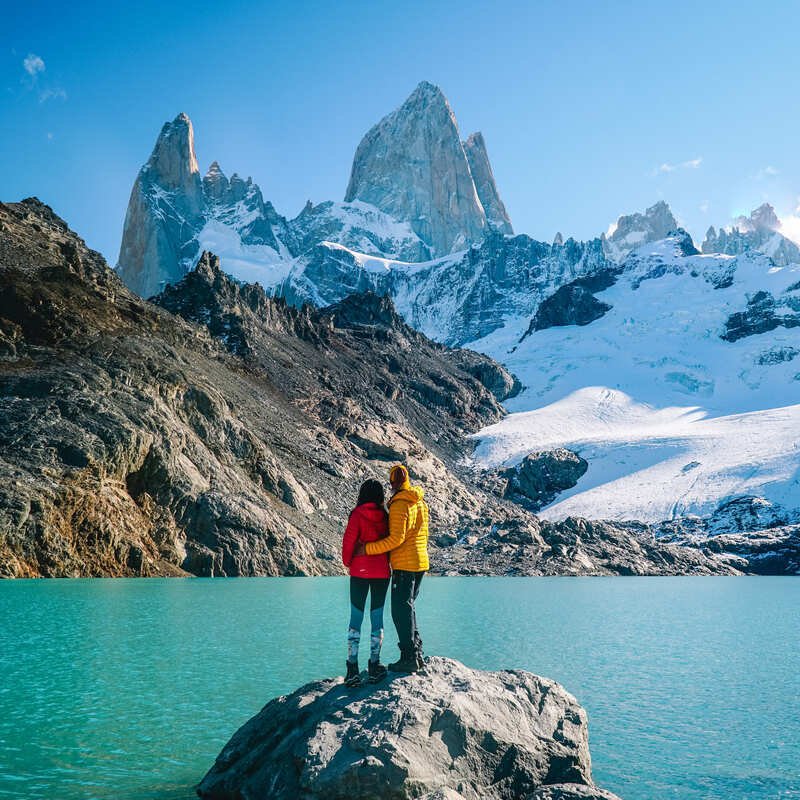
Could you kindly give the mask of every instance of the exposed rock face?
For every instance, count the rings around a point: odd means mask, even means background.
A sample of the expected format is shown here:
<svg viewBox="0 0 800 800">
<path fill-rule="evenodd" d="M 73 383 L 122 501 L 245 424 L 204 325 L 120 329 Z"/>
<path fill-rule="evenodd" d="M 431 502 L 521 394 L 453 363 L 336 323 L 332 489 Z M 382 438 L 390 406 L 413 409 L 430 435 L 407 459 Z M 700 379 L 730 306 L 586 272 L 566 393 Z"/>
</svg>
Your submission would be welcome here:
<svg viewBox="0 0 800 800">
<path fill-rule="evenodd" d="M 533 315 L 541 301 L 562 285 L 579 277 L 615 267 L 605 256 L 599 239 L 584 243 L 569 239 L 562 244 L 546 244 L 522 235 L 511 237 L 491 232 L 481 243 L 470 248 L 465 254 L 408 268 L 397 264 L 389 268 L 339 246 L 323 244 L 299 260 L 277 292 L 294 305 L 309 301 L 320 306 L 336 302 L 349 292 L 369 290 L 391 296 L 404 319 L 433 339 L 452 345 L 476 341 L 502 326 L 505 316 Z"/>
<path fill-rule="evenodd" d="M 278 215 L 271 203 L 264 201 L 261 191 L 251 178 L 243 179 L 235 173 L 228 179 L 215 160 L 201 181 L 194 146 L 193 126 L 188 116 L 181 112 L 173 122 L 164 125 L 148 161 L 139 173 L 133 188 L 125 221 L 117 270 L 127 286 L 142 297 L 154 296 L 166 285 L 179 281 L 193 265 L 198 257 L 208 224 L 222 226 L 236 236 L 242 245 L 261 247 L 257 255 L 267 263 L 278 259 L 285 248 L 284 241 L 291 244 L 293 240 L 284 218 Z"/>
<path fill-rule="evenodd" d="M 461 249 L 483 237 L 487 229 L 487 217 L 478 195 L 459 134 L 455 117 L 442 91 L 429 82 L 421 82 L 400 108 L 386 116 L 366 134 L 356 150 L 349 184 L 345 196 L 345 202 L 360 200 L 373 205 L 400 221 L 408 221 L 412 228 L 431 249 L 433 255 L 440 256 Z"/>
<path fill-rule="evenodd" d="M 521 503 L 535 512 L 548 504 L 560 493 L 575 486 L 588 468 L 588 463 L 575 452 L 562 448 L 549 451 L 542 451 L 529 454 L 518 465 L 501 471 L 501 475 L 507 482 L 504 496 Z"/>
<path fill-rule="evenodd" d="M 800 248 L 781 233 L 782 226 L 772 205 L 765 203 L 750 213 L 750 217 L 738 216 L 729 229 L 722 228 L 717 232 L 712 225 L 709 229 L 701 248 L 703 253 L 721 253 L 731 255 L 736 255 L 750 251 L 759 251 L 770 257 L 777 266 L 784 266 L 791 263 L 800 263 Z"/>
<path fill-rule="evenodd" d="M 484 209 L 488 222 L 492 229 L 504 234 L 513 235 L 513 230 L 509 216 L 498 192 L 488 155 L 484 138 L 481 132 L 475 132 L 469 136 L 463 144 L 464 149 L 479 199 Z"/>
<path fill-rule="evenodd" d="M 197 249 L 186 232 L 196 229 L 202 224 L 203 202 L 203 189 L 194 149 L 193 127 L 187 115 L 179 114 L 173 122 L 164 125 L 149 160 L 142 169 L 133 186 L 125 221 L 118 265 L 120 275 L 125 283 L 139 294 L 146 297 L 158 292 L 165 283 L 178 281 L 185 272 L 185 263 L 196 257 Z"/>
<path fill-rule="evenodd" d="M 574 280 L 560 287 L 551 295 L 542 301 L 522 339 L 536 331 L 556 326 L 575 325 L 586 325 L 603 316 L 612 306 L 597 299 L 593 293 L 603 291 L 615 283 L 618 270 L 606 269 L 585 277 Z"/>
<path fill-rule="evenodd" d="M 512 800 L 543 790 L 542 798 L 603 797 L 592 784 L 586 713 L 574 698 L 555 682 L 521 671 L 479 672 L 450 659 L 430 657 L 425 674 L 392 677 L 387 683 L 347 690 L 340 678 L 308 684 L 290 695 L 273 700 L 235 734 L 198 787 L 198 796 L 211 800 L 259 799 L 288 800 L 304 797 L 313 800 L 404 800 L 421 796 L 475 800 Z M 580 787 L 597 794 L 582 794 Z"/>
<path fill-rule="evenodd" d="M 651 529 L 569 521 L 544 527 L 531 513 L 477 483 L 464 462 L 469 443 L 465 435 L 501 417 L 498 400 L 519 387 L 505 370 L 484 356 L 435 344 L 403 322 L 387 299 L 362 294 L 321 310 L 291 307 L 255 286 L 233 282 L 209 253 L 181 282 L 156 298 L 161 307 L 142 301 L 44 204 L 30 200 L 0 207 L 0 489 L 0 574 L 7 576 L 324 574 L 341 571 L 337 555 L 343 523 L 360 480 L 385 473 L 392 461 L 404 459 L 430 499 L 435 542 L 432 557 L 435 571 L 467 574 L 663 574 L 732 572 L 737 570 L 727 558 L 651 539 Z"/>
<path fill-rule="evenodd" d="M 646 243 L 658 241 L 667 237 L 669 233 L 675 230 L 679 227 L 668 205 L 662 200 L 647 209 L 644 214 L 636 213 L 619 217 L 613 232 L 604 241 L 605 249 L 608 256 L 615 260 L 620 261 L 634 248 Z"/>
<path fill-rule="evenodd" d="M 721 335 L 724 340 L 733 342 L 746 337 L 770 331 L 780 327 L 791 328 L 800 326 L 800 287 L 791 287 L 778 298 L 767 291 L 759 291 L 749 298 L 746 309 L 730 315 L 725 324 L 725 330 Z"/>
<path fill-rule="evenodd" d="M 416 263 L 465 248 L 493 229 L 507 235 L 513 232 L 494 180 L 483 137 L 476 132 L 462 146 L 454 116 L 441 90 L 423 82 L 400 109 L 386 117 L 365 136 L 356 154 L 345 203 L 310 203 L 290 222 L 278 213 L 251 178 L 227 177 L 216 160 L 201 181 L 195 153 L 192 123 L 184 113 L 164 125 L 150 158 L 136 178 L 128 208 L 117 269 L 127 286 L 145 298 L 182 279 L 204 249 L 229 248 L 221 253 L 238 279 L 257 280 L 270 289 L 283 280 L 295 257 L 309 252 L 322 242 L 332 242 L 363 254 Z"/>
<path fill-rule="evenodd" d="M 723 548 L 709 549 L 702 539 L 682 540 L 659 537 L 657 527 L 635 522 L 622 522 L 568 518 L 559 522 L 538 520 L 533 524 L 527 519 L 509 513 L 504 517 L 499 514 L 490 519 L 465 524 L 454 538 L 450 530 L 436 538 L 439 549 L 435 556 L 435 570 L 444 574 L 478 575 L 483 574 L 514 575 L 734 575 L 751 572 L 747 558 L 737 551 L 728 551 Z M 502 492 L 505 487 L 501 482 L 494 490 Z"/>
</svg>

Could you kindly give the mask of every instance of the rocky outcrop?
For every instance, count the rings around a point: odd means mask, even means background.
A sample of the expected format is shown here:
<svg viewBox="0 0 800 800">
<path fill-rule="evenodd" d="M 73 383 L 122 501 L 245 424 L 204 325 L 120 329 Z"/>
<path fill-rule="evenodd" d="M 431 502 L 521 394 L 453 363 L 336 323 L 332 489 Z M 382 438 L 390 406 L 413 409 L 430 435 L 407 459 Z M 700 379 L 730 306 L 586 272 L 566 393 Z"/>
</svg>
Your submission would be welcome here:
<svg viewBox="0 0 800 800">
<path fill-rule="evenodd" d="M 572 696 L 554 682 L 523 671 L 480 672 L 448 658 L 430 657 L 424 674 L 393 676 L 385 683 L 353 690 L 345 688 L 340 678 L 308 684 L 288 695 L 271 701 L 232 737 L 196 790 L 205 800 L 260 800 L 294 800 L 300 796 L 312 800 L 402 800 L 421 797 L 473 800 L 509 800 L 531 796 L 539 798 L 614 797 L 595 788 L 592 782 L 586 713 Z"/>
<path fill-rule="evenodd" d="M 489 159 L 485 141 L 482 133 L 476 132 L 469 136 L 463 145 L 477 193 L 486 215 L 489 226 L 494 230 L 507 235 L 513 235 L 513 226 L 498 191 Z"/>
<path fill-rule="evenodd" d="M 134 184 L 125 220 L 117 270 L 124 283 L 142 298 L 155 295 L 167 285 L 177 282 L 194 264 L 200 252 L 204 228 L 209 222 L 226 228 L 239 239 L 241 245 L 267 248 L 259 254 L 267 262 L 278 259 L 286 246 L 282 241 L 293 242 L 286 221 L 262 195 L 260 188 L 249 178 L 243 179 L 235 173 L 228 180 L 216 160 L 201 180 L 194 147 L 194 133 L 191 119 L 182 112 L 171 122 L 165 123 L 148 161 L 142 168 Z"/>
<path fill-rule="evenodd" d="M 619 270 L 605 269 L 585 277 L 579 278 L 560 287 L 551 295 L 541 302 L 526 332 L 520 341 L 537 331 L 557 326 L 576 325 L 586 325 L 603 316 L 613 306 L 597 299 L 594 293 L 603 291 L 615 283 Z"/>
<path fill-rule="evenodd" d="M 500 475 L 506 482 L 504 496 L 524 505 L 533 511 L 537 511 L 552 502 L 558 494 L 575 486 L 588 469 L 588 463 L 575 452 L 563 448 L 558 448 L 554 450 L 534 452 L 526 456 L 519 464 L 501 471 Z"/>
<path fill-rule="evenodd" d="M 464 248 L 471 242 L 479 241 L 487 231 L 487 217 L 478 195 L 453 112 L 440 88 L 423 80 L 400 108 L 386 116 L 366 134 L 356 150 L 345 202 L 360 200 L 375 206 L 399 221 L 407 221 L 436 257 Z"/>
<path fill-rule="evenodd" d="M 752 211 L 749 217 L 741 216 L 737 217 L 729 228 L 721 228 L 717 232 L 713 226 L 709 228 L 701 247 L 703 253 L 720 253 L 730 255 L 737 255 L 751 251 L 761 252 L 770 257 L 777 266 L 785 266 L 792 263 L 800 263 L 800 248 L 781 232 L 782 225 L 771 204 L 765 203 Z"/>
<path fill-rule="evenodd" d="M 777 298 L 767 291 L 758 291 L 749 298 L 745 310 L 731 314 L 726 321 L 725 328 L 721 336 L 724 340 L 731 342 L 750 336 L 765 333 L 780 327 L 791 328 L 800 326 L 800 291 L 791 286 L 781 297 Z"/>
<path fill-rule="evenodd" d="M 554 522 L 509 513 L 493 515 L 477 522 L 467 521 L 454 535 L 450 530 L 439 535 L 434 560 L 436 571 L 449 575 L 686 575 L 734 575 L 751 572 L 747 559 L 735 551 L 710 550 L 701 539 L 679 541 L 661 537 L 656 527 L 641 523 L 568 518 L 562 521 Z M 502 482 L 495 490 L 504 489 Z"/>
<path fill-rule="evenodd" d="M 187 115 L 179 114 L 172 122 L 164 124 L 149 160 L 141 170 L 133 186 L 125 219 L 118 268 L 122 280 L 134 291 L 144 297 L 157 293 L 165 284 L 179 280 L 186 270 L 186 265 L 197 255 L 197 244 L 192 242 L 193 232 L 201 226 L 204 211 L 203 188 L 195 153 L 193 127 Z"/>
<path fill-rule="evenodd" d="M 670 232 L 676 230 L 679 226 L 669 207 L 666 202 L 660 201 L 647 209 L 644 214 L 636 213 L 619 217 L 610 234 L 604 238 L 604 248 L 609 258 L 620 262 L 633 249 L 644 244 L 658 241 L 667 237 Z"/>
</svg>

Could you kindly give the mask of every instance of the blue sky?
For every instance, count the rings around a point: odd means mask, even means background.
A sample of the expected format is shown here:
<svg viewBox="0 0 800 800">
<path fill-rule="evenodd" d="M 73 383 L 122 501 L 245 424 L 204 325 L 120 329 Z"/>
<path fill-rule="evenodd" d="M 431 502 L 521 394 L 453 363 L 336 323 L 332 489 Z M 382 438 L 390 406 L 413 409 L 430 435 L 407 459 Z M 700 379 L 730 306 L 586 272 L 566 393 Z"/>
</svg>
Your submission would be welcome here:
<svg viewBox="0 0 800 800">
<path fill-rule="evenodd" d="M 501 193 L 517 230 L 549 241 L 557 230 L 583 239 L 600 233 L 618 216 L 665 198 L 695 237 L 768 199 L 784 217 L 795 213 L 800 193 L 799 106 L 795 97 L 800 55 L 796 40 L 800 11 L 796 4 L 670 3 L 523 2 L 291 3 L 214 2 L 52 3 L 30 0 L 4 15 L 0 39 L 0 199 L 10 201 L 37 194 L 115 264 L 130 188 L 163 123 L 183 110 L 192 117 L 201 171 L 216 158 L 225 172 L 252 176 L 281 213 L 293 217 L 307 200 L 342 199 L 355 147 L 370 125 L 398 106 L 422 78 L 441 85 L 456 112 L 462 134 L 483 130 Z"/>
</svg>

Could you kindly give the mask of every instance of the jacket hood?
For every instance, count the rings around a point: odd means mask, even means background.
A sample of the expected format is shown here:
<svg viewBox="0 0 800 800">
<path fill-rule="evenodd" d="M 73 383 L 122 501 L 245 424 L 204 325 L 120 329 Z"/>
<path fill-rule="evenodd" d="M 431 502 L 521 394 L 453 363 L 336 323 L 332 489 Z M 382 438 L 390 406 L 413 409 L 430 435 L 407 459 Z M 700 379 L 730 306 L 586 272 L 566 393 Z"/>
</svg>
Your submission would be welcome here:
<svg viewBox="0 0 800 800">
<path fill-rule="evenodd" d="M 376 504 L 371 502 L 355 506 L 354 513 L 372 522 L 378 522 L 384 519 L 386 514 L 385 510 Z"/>
<path fill-rule="evenodd" d="M 411 486 L 400 490 L 390 499 L 390 503 L 400 500 L 413 504 L 422 500 L 424 496 L 424 492 L 422 488 L 417 486 Z"/>
</svg>

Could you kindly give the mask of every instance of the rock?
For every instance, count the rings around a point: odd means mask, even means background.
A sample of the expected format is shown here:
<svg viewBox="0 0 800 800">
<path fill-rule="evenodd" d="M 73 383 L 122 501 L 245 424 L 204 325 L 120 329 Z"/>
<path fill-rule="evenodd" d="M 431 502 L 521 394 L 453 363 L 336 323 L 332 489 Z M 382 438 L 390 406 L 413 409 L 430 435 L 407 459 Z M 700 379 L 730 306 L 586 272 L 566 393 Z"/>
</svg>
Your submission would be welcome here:
<svg viewBox="0 0 800 800">
<path fill-rule="evenodd" d="M 800 247 L 781 233 L 782 225 L 771 204 L 765 203 L 752 211 L 749 217 L 741 216 L 737 217 L 730 228 L 720 228 L 718 232 L 711 226 L 701 247 L 703 254 L 719 253 L 730 255 L 737 255 L 751 251 L 766 253 L 777 267 L 800 262 Z"/>
<path fill-rule="evenodd" d="M 586 325 L 603 316 L 612 306 L 597 299 L 593 293 L 603 291 L 615 283 L 618 270 L 608 269 L 572 281 L 560 287 L 551 295 L 542 301 L 521 341 L 534 332 L 556 326 L 575 325 Z"/>
<path fill-rule="evenodd" d="M 323 243 L 299 259 L 275 293 L 294 305 L 310 302 L 322 306 L 337 302 L 349 293 L 370 290 L 379 295 L 391 296 L 404 320 L 433 339 L 449 345 L 461 345 L 480 339 L 502 326 L 505 317 L 533 315 L 541 303 L 560 286 L 580 277 L 617 268 L 605 257 L 600 239 L 582 243 L 569 238 L 562 244 L 544 244 L 524 235 L 508 236 L 492 232 L 459 257 L 420 264 L 411 271 L 402 266 L 395 269 L 365 269 L 365 258 L 341 247 Z"/>
<path fill-rule="evenodd" d="M 593 792 L 586 714 L 574 698 L 556 683 L 523 671 L 481 672 L 449 659 L 430 657 L 425 674 L 392 677 L 385 683 L 349 691 L 339 678 L 311 683 L 286 696 L 273 700 L 234 734 L 198 787 L 198 796 L 211 800 L 304 798 L 326 800 L 401 800 L 418 797 L 476 800 L 500 800 L 524 797 L 551 785 L 557 793 L 540 797 L 611 797 L 603 794 L 568 794 L 577 785 Z"/>
<path fill-rule="evenodd" d="M 778 300 L 768 291 L 761 290 L 752 295 L 748 300 L 746 310 L 731 314 L 726 321 L 724 331 L 720 337 L 726 341 L 733 342 L 746 337 L 763 333 L 773 330 L 779 327 L 791 328 L 800 326 L 800 304 L 793 295 Z"/>
<path fill-rule="evenodd" d="M 455 116 L 440 88 L 423 80 L 400 108 L 386 116 L 366 134 L 356 150 L 345 202 L 359 200 L 371 204 L 400 221 L 408 221 L 415 232 L 430 248 L 435 257 L 466 248 L 469 243 L 478 241 L 485 235 L 488 225 L 459 135 Z"/>
<path fill-rule="evenodd" d="M 188 115 L 181 113 L 170 123 L 164 124 L 149 160 L 141 170 L 133 186 L 124 225 L 118 267 L 121 278 L 133 291 L 145 297 L 155 294 L 166 284 L 179 280 L 187 269 L 187 265 L 197 253 L 197 246 L 185 231 L 201 227 L 204 208 L 203 187 L 195 154 L 193 128 Z"/>
<path fill-rule="evenodd" d="M 559 493 L 575 486 L 588 469 L 588 462 L 572 451 L 564 448 L 558 448 L 550 451 L 539 451 L 529 454 L 516 466 L 503 470 L 500 475 L 507 480 L 504 496 L 518 501 L 535 511 L 549 504 Z"/>
<path fill-rule="evenodd" d="M 660 201 L 647 209 L 644 214 L 636 213 L 619 217 L 612 233 L 604 238 L 605 249 L 608 256 L 616 261 L 621 261 L 632 250 L 638 246 L 666 238 L 670 233 L 679 227 L 677 222 L 666 202 Z"/>
<path fill-rule="evenodd" d="M 404 323 L 389 300 L 372 295 L 349 298 L 328 309 L 294 308 L 257 287 L 230 280 L 213 254 L 205 254 L 183 279 L 147 304 L 126 289 L 116 274 L 44 205 L 34 200 L 0 207 L 0 330 L 10 343 L 0 365 L 0 575 L 33 576 L 191 574 L 208 575 L 326 574 L 343 571 L 334 555 L 340 545 L 341 528 L 360 480 L 384 473 L 400 455 L 427 488 L 439 533 L 458 526 L 500 502 L 477 491 L 457 466 L 470 447 L 464 435 L 500 418 L 503 411 L 492 392 L 513 379 L 485 356 L 458 353 L 430 341 Z"/>
<path fill-rule="evenodd" d="M 618 796 L 596 787 L 579 784 L 564 784 L 540 787 L 526 800 L 621 800 Z"/>
<path fill-rule="evenodd" d="M 468 160 L 470 169 L 479 199 L 484 209 L 488 223 L 492 229 L 507 235 L 513 235 L 513 230 L 509 216 L 499 195 L 490 163 L 483 134 L 479 132 L 474 132 L 463 143 L 464 150 Z"/>
</svg>

